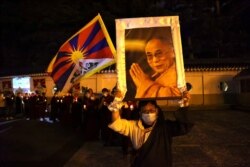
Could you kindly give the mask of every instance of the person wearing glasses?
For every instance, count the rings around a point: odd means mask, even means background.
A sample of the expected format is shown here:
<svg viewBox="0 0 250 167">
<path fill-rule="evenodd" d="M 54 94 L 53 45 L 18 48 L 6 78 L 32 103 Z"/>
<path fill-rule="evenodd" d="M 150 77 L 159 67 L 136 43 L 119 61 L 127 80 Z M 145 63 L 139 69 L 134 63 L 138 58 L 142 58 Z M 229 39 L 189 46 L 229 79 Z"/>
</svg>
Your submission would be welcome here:
<svg viewBox="0 0 250 167">
<path fill-rule="evenodd" d="M 177 87 L 177 75 L 175 61 L 175 55 L 173 46 L 172 42 L 168 39 L 160 37 L 154 37 L 147 41 L 145 47 L 145 51 L 147 62 L 150 67 L 153 71 L 153 74 L 149 76 L 149 75 L 144 72 L 138 63 L 133 63 L 130 68 L 129 72 L 132 79 L 136 87 L 136 93 L 135 98 L 141 98 L 164 97 L 168 97 L 181 96 L 181 93 Z"/>
<path fill-rule="evenodd" d="M 172 137 L 183 135 L 188 133 L 191 129 L 193 125 L 187 118 L 186 112 L 188 109 L 190 96 L 186 90 L 183 94 L 183 99 L 181 100 L 180 107 L 177 111 L 174 111 L 175 120 L 166 120 L 164 117 L 163 112 L 155 100 L 146 99 L 148 100 L 139 101 L 138 107 L 139 107 L 140 118 L 137 120 L 128 120 L 120 118 L 120 110 L 123 105 L 123 103 L 119 95 L 116 96 L 114 101 L 109 105 L 109 109 L 112 113 L 112 122 L 108 127 L 121 134 L 129 137 L 135 150 L 135 155 L 131 163 L 131 167 L 172 167 L 172 154 L 171 149 L 172 141 Z"/>
</svg>

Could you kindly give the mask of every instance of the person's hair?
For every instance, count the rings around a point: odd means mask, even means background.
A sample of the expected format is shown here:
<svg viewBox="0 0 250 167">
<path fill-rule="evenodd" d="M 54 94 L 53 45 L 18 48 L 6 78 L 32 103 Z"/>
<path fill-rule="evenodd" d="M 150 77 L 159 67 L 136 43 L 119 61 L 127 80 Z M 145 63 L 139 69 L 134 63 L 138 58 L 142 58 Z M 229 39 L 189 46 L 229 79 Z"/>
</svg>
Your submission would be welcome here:
<svg viewBox="0 0 250 167">
<path fill-rule="evenodd" d="M 102 91 L 102 93 L 108 92 L 110 91 L 106 88 L 103 88 Z"/>
<path fill-rule="evenodd" d="M 93 89 L 91 88 L 88 89 L 89 92 L 93 92 Z"/>
<path fill-rule="evenodd" d="M 151 104 L 152 104 L 157 107 L 158 106 L 156 100 L 143 100 L 139 101 L 139 102 L 138 106 L 140 110 L 145 106 L 150 103 Z"/>
</svg>

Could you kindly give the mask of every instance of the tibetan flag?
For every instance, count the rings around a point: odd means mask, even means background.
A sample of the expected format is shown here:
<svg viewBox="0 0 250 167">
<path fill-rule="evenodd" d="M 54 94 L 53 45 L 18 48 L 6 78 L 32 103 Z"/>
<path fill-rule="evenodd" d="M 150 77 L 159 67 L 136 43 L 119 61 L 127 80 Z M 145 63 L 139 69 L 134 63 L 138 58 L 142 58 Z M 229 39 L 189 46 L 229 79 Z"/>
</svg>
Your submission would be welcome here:
<svg viewBox="0 0 250 167">
<path fill-rule="evenodd" d="M 56 85 L 58 90 L 62 92 L 67 92 L 73 85 L 77 81 L 81 78 L 86 78 L 103 69 L 115 63 L 115 49 L 102 19 L 99 14 L 79 31 L 75 34 L 62 45 L 56 55 L 50 63 L 47 71 L 50 73 Z"/>
</svg>

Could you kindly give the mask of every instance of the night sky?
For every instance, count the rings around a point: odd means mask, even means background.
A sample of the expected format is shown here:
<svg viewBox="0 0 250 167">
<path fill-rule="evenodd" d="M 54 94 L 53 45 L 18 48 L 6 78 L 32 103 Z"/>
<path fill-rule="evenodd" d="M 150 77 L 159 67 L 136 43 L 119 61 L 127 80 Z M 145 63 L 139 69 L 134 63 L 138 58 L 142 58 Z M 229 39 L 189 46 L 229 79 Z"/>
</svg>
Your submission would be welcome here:
<svg viewBox="0 0 250 167">
<path fill-rule="evenodd" d="M 250 1 L 246 0 L 220 0 L 220 11 L 216 7 L 215 0 L 202 0 L 198 2 L 194 0 L 133 0 L 134 1 L 120 0 L 116 1 L 112 0 L 19 0 L 1 0 L 0 4 L 1 10 L 0 12 L 1 30 L 0 76 L 28 74 L 45 72 L 49 63 L 56 53 L 62 44 L 79 30 L 99 13 L 100 13 L 115 46 L 115 18 L 122 18 L 156 16 L 179 15 L 180 19 L 184 58 L 188 59 L 192 58 L 196 59 L 201 58 L 249 58 L 249 36 Z M 192 44 L 188 43 L 188 39 L 192 39 Z"/>
</svg>

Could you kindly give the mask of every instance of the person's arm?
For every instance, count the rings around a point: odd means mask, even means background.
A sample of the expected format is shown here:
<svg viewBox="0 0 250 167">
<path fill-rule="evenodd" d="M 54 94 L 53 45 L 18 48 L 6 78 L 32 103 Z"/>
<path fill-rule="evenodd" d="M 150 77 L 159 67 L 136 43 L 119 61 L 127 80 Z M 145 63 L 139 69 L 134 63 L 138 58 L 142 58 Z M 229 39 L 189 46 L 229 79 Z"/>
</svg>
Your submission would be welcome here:
<svg viewBox="0 0 250 167">
<path fill-rule="evenodd" d="M 122 99 L 116 97 L 112 103 L 111 101 L 111 103 L 108 107 L 108 108 L 112 113 L 112 122 L 113 122 L 120 118 L 120 113 L 121 109 L 124 105 L 128 105 L 120 100 Z"/>
<path fill-rule="evenodd" d="M 114 104 L 117 102 L 115 101 L 110 104 L 108 108 L 109 108 L 109 109 L 112 113 L 112 122 L 110 123 L 108 127 L 117 132 L 123 135 L 128 136 L 129 136 L 131 127 L 131 122 L 125 119 L 121 119 L 120 114 L 120 109 L 119 104 Z"/>
<path fill-rule="evenodd" d="M 173 129 L 172 130 L 172 134 L 173 136 L 177 136 L 184 135 L 190 132 L 193 126 L 193 122 L 192 124 L 188 119 L 187 115 L 188 107 L 181 107 L 176 111 L 174 113 L 176 120 L 177 121 L 172 122 Z"/>
<path fill-rule="evenodd" d="M 193 125 L 194 124 L 190 122 L 188 118 L 187 113 L 189 106 L 189 102 L 190 96 L 188 92 L 187 91 L 183 93 L 183 98 L 180 102 L 180 108 L 176 111 L 174 111 L 174 115 L 176 120 L 174 121 L 166 121 L 167 124 L 170 128 L 172 136 L 178 136 L 187 134 L 192 129 Z"/>
<path fill-rule="evenodd" d="M 112 122 L 114 122 L 118 119 L 120 118 L 120 111 L 122 107 L 125 104 L 122 101 L 122 95 L 120 91 L 118 91 L 115 93 L 115 97 L 112 102 L 108 105 L 108 109 L 112 112 Z"/>
<path fill-rule="evenodd" d="M 120 115 L 120 111 L 122 107 L 124 104 L 119 96 L 119 95 L 116 94 L 116 96 L 114 100 L 108 107 L 108 108 L 112 113 L 112 121 L 109 125 L 108 127 L 117 132 L 123 135 L 128 136 L 129 136 L 131 128 L 131 122 L 125 119 L 121 119 Z"/>
<path fill-rule="evenodd" d="M 116 110 L 112 111 L 112 122 L 114 122 L 118 119 L 120 118 L 120 111 L 119 110 Z"/>
</svg>

